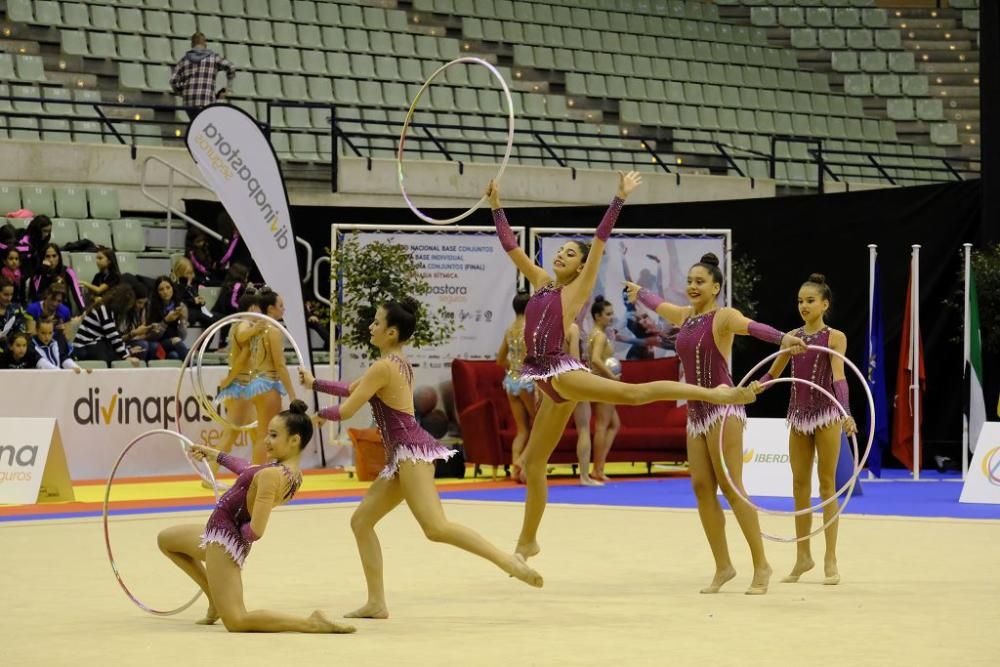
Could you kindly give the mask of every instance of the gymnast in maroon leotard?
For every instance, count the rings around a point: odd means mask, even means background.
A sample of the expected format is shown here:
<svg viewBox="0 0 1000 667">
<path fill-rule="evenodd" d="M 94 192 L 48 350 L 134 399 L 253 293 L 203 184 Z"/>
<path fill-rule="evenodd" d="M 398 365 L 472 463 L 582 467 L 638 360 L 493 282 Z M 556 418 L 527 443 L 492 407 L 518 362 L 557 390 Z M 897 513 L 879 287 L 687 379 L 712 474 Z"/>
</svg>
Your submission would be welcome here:
<svg viewBox="0 0 1000 667">
<path fill-rule="evenodd" d="M 339 420 L 351 418 L 365 403 L 370 403 L 385 449 L 385 466 L 352 516 L 351 526 L 355 535 L 368 589 L 368 598 L 364 606 L 346 615 L 352 618 L 387 618 L 389 614 L 384 588 L 381 547 L 374 529 L 378 522 L 404 500 L 430 541 L 447 543 L 489 560 L 509 574 L 532 586 L 541 587 L 544 579 L 515 554 L 503 552 L 474 531 L 446 519 L 434 481 L 434 461 L 449 458 L 453 453 L 420 427 L 414 418 L 413 399 L 413 371 L 403 352 L 404 345 L 412 336 L 417 326 L 420 306 L 415 300 L 408 298 L 380 306 L 370 327 L 371 343 L 379 350 L 380 356 L 360 379 L 350 384 L 319 381 L 305 369 L 300 369 L 300 380 L 308 388 L 346 398 L 342 403 L 319 411 L 319 420 Z"/>
<path fill-rule="evenodd" d="M 265 610 L 248 611 L 244 605 L 241 569 L 253 542 L 263 538 L 272 509 L 291 500 L 302 481 L 299 465 L 300 453 L 312 437 L 313 425 L 306 413 L 307 405 L 301 401 L 293 401 L 291 407 L 270 420 L 263 445 L 273 462 L 258 466 L 206 446 L 194 445 L 192 455 L 199 459 L 213 459 L 238 475 L 231 488 L 220 498 L 205 527 L 194 525 L 178 526 L 166 529 L 159 534 L 158 543 L 161 551 L 199 585 L 209 600 L 209 609 L 199 624 L 211 624 L 221 618 L 228 631 L 235 632 L 275 632 L 342 633 L 355 632 L 352 626 L 330 622 L 319 610 L 306 618 Z"/>
<path fill-rule="evenodd" d="M 553 276 L 532 261 L 520 247 L 501 207 L 498 187 L 491 181 L 486 193 L 491 206 L 498 237 L 504 250 L 535 290 L 525 311 L 525 340 L 527 353 L 522 368 L 522 376 L 534 380 L 544 393 L 523 457 L 527 484 L 524 520 L 516 549 L 525 558 L 538 554 L 537 532 L 547 501 L 546 465 L 578 401 L 633 405 L 682 399 L 721 403 L 748 403 L 754 400 L 757 388 L 707 387 L 668 381 L 628 384 L 590 373 L 585 364 L 571 357 L 564 349 L 565 333 L 588 299 L 595 285 L 604 248 L 626 198 L 642 182 L 638 172 L 620 173 L 617 193 L 596 231 L 591 244 L 569 240 L 556 253 L 553 263 Z"/>
<path fill-rule="evenodd" d="M 687 281 L 688 306 L 669 304 L 660 297 L 634 283 L 627 283 L 628 296 L 681 328 L 676 341 L 676 347 L 687 381 L 706 387 L 718 384 L 732 385 L 728 362 L 734 335 L 750 335 L 775 344 L 784 344 L 796 353 L 804 350 L 804 342 L 792 335 L 785 335 L 773 328 L 750 320 L 733 308 L 719 308 L 716 300 L 724 282 L 718 258 L 710 252 L 689 270 Z M 719 458 L 719 434 L 726 409 L 696 400 L 688 403 L 687 451 L 693 489 L 697 499 L 700 518 L 715 560 L 716 572 L 712 582 L 701 592 L 714 594 L 735 575 L 726 543 L 724 515 L 716 493 L 720 485 L 750 546 L 755 572 L 748 594 L 766 594 L 771 573 L 765 554 L 756 511 L 740 499 L 722 476 Z M 741 408 L 730 409 L 725 431 L 724 456 L 735 483 L 742 484 L 742 435 L 745 414 Z"/>
<path fill-rule="evenodd" d="M 791 385 L 791 395 L 787 416 L 790 428 L 789 443 L 789 460 L 793 477 L 793 493 L 796 509 L 808 508 L 811 503 L 813 461 L 818 459 L 819 496 L 825 501 L 836 493 L 836 470 L 841 447 L 841 433 L 855 434 L 858 429 L 852 417 L 843 418 L 841 412 L 829 398 L 813 388 L 796 383 Z M 798 306 L 804 325 L 793 333 L 810 345 L 827 347 L 845 355 L 847 340 L 843 333 L 826 325 L 825 317 L 832 300 L 832 294 L 823 274 L 812 274 L 798 291 Z M 841 358 L 816 350 L 810 350 L 791 358 L 791 376 L 818 384 L 834 396 L 850 415 L 849 393 Z M 840 583 L 836 554 L 838 521 L 833 521 L 825 530 L 824 584 L 833 585 Z M 792 584 L 814 566 L 809 540 L 802 540 L 797 543 L 797 561 L 791 572 L 781 581 Z M 812 513 L 795 517 L 796 536 L 803 537 L 812 531 Z M 775 360 L 764 380 L 780 376 L 789 359 L 783 355 Z M 823 507 L 824 522 L 831 520 L 839 507 L 836 500 Z"/>
</svg>

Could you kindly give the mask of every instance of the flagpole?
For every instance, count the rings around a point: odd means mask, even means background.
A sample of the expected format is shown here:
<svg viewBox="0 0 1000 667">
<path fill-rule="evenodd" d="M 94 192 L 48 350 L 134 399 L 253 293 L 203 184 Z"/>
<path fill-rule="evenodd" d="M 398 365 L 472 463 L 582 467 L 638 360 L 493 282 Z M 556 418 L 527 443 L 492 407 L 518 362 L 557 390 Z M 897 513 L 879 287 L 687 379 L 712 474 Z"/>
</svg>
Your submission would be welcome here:
<svg viewBox="0 0 1000 667">
<path fill-rule="evenodd" d="M 910 389 L 912 393 L 913 417 L 913 480 L 919 481 L 922 461 L 921 454 L 920 412 L 920 350 L 919 321 L 919 256 L 920 244 L 911 245 L 912 252 L 911 267 L 911 316 L 910 327 L 911 383 Z"/>
<path fill-rule="evenodd" d="M 970 298 L 971 254 L 972 243 L 964 243 L 964 294 L 963 357 L 963 378 L 970 367 L 971 345 L 971 321 Z M 962 478 L 965 479 L 968 471 L 969 460 L 969 414 L 964 410 L 963 419 L 962 458 Z M 971 406 L 971 394 L 968 398 Z M 965 391 L 971 391 L 968 386 Z"/>
<path fill-rule="evenodd" d="M 872 348 L 872 332 L 874 313 L 875 268 L 877 259 L 877 244 L 869 244 L 869 279 L 868 302 L 868 337 L 867 335 L 868 346 L 865 367 L 870 368 L 870 361 L 873 357 L 874 351 Z M 868 471 L 868 479 L 875 479 L 870 468 Z M 875 424 L 873 423 L 869 426 L 874 432 Z"/>
</svg>

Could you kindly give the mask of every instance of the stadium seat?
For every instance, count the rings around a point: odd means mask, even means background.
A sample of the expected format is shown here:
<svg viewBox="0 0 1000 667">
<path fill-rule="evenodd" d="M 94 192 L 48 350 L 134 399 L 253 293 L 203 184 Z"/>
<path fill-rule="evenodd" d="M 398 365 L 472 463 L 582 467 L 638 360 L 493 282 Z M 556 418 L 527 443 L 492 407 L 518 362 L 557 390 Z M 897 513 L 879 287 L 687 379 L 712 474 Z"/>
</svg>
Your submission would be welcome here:
<svg viewBox="0 0 1000 667">
<path fill-rule="evenodd" d="M 47 186 L 22 186 L 21 191 L 21 195 L 22 207 L 31 211 L 37 215 L 46 215 L 51 217 L 56 215 L 55 201 L 52 188 Z"/>
<path fill-rule="evenodd" d="M 116 250 L 128 252 L 139 252 L 145 250 L 146 244 L 145 230 L 140 221 L 132 219 L 120 219 L 111 223 L 112 236 Z"/>
<path fill-rule="evenodd" d="M 98 187 L 88 189 L 88 198 L 91 217 L 104 220 L 121 218 L 117 192 L 112 189 Z M 108 243 L 110 246 L 110 229 L 108 235 Z M 81 227 L 81 237 L 83 231 Z"/>
</svg>

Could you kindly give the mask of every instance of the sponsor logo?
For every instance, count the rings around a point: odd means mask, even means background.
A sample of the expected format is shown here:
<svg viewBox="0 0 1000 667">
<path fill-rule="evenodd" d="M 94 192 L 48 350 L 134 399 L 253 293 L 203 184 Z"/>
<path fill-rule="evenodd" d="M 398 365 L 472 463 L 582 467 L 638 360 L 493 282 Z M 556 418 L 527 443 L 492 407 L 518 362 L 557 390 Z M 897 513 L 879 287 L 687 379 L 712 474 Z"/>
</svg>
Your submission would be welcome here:
<svg viewBox="0 0 1000 667">
<path fill-rule="evenodd" d="M 210 122 L 194 139 L 195 144 L 202 150 L 212 170 L 220 175 L 227 182 L 237 178 L 246 185 L 246 196 L 260 213 L 260 222 L 267 226 L 279 249 L 285 249 L 290 242 L 288 226 L 280 221 L 278 215 L 259 179 L 240 154 L 240 149 L 233 146 L 220 129 Z"/>
<path fill-rule="evenodd" d="M 81 426 L 118 425 L 140 424 L 167 428 L 176 421 L 175 397 L 171 395 L 128 396 L 120 386 L 111 397 L 102 397 L 99 387 L 88 389 L 87 394 L 77 399 L 73 404 L 73 416 L 76 423 Z M 188 422 L 207 422 L 211 421 L 195 397 L 182 398 L 182 417 Z"/>
<path fill-rule="evenodd" d="M 750 463 L 753 458 L 755 450 L 751 449 L 744 451 L 743 456 L 743 461 L 746 465 L 746 463 Z"/>
<path fill-rule="evenodd" d="M 34 467 L 36 463 L 39 447 L 30 445 L 17 446 L 6 444 L 0 446 L 0 466 L 5 466 L 8 470 L 0 470 L 0 483 L 8 481 L 28 482 L 32 480 L 32 471 L 29 469 Z M 28 468 L 22 471 L 18 468 Z"/>
<path fill-rule="evenodd" d="M 1000 445 L 990 450 L 983 458 L 982 469 L 983 473 L 992 485 L 1000 486 Z"/>
<path fill-rule="evenodd" d="M 754 463 L 761 463 L 768 464 L 772 463 L 785 464 L 789 463 L 789 455 L 786 453 L 755 453 L 755 449 L 750 449 L 743 452 L 743 461 L 745 464 Z"/>
</svg>

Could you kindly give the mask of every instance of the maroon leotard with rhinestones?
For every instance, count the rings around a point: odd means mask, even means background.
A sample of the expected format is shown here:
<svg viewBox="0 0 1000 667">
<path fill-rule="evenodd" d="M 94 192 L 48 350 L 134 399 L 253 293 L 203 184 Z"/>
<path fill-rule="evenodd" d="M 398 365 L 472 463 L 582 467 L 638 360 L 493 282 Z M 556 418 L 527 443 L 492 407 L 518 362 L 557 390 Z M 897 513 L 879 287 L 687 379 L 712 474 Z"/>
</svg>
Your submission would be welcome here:
<svg viewBox="0 0 1000 667">
<path fill-rule="evenodd" d="M 534 380 L 543 391 L 556 402 L 565 401 L 551 385 L 551 378 L 568 371 L 577 370 L 587 370 L 585 365 L 565 351 L 565 330 L 563 324 L 562 287 L 550 284 L 536 291 L 530 298 L 525 310 L 525 334 L 526 354 L 522 365 L 521 376 Z"/>
<path fill-rule="evenodd" d="M 812 434 L 817 430 L 839 421 L 843 418 L 840 412 L 830 399 L 811 387 L 793 383 L 787 417 L 789 425 L 797 431 L 804 434 Z M 833 377 L 829 354 L 811 349 L 791 357 L 791 377 L 808 380 L 834 394 Z M 815 333 L 806 335 L 803 327 L 793 333 L 810 345 L 829 347 L 830 335 L 829 326 Z"/>
<path fill-rule="evenodd" d="M 389 479 L 396 475 L 401 461 L 409 460 L 429 462 L 449 458 L 455 454 L 455 450 L 448 449 L 418 424 L 414 415 L 391 407 L 375 395 L 369 401 L 373 416 L 380 432 L 385 452 L 385 466 L 377 477 L 384 479 Z M 408 388 L 408 395 L 412 396 L 413 370 L 408 361 L 395 355 L 385 357 L 395 363 Z"/>
<path fill-rule="evenodd" d="M 211 543 L 222 546 L 238 566 L 242 567 L 251 548 L 251 543 L 244 538 L 241 532 L 241 527 L 251 521 L 251 514 L 246 505 L 247 495 L 254 477 L 260 471 L 271 467 L 280 466 L 289 480 L 289 488 L 283 500 L 288 501 L 295 495 L 302 481 L 301 475 L 295 475 L 286 467 L 278 463 L 246 466 L 239 474 L 235 482 L 220 498 L 208 521 L 200 543 L 203 548 Z"/>
<path fill-rule="evenodd" d="M 711 388 L 720 385 L 733 385 L 727 361 L 716 345 L 713 334 L 713 324 L 717 310 L 702 315 L 690 317 L 684 321 L 676 338 L 676 350 L 681 361 L 686 381 L 702 387 Z M 704 435 L 729 409 L 729 414 L 735 416 L 745 423 L 746 415 L 743 406 L 730 406 L 718 405 L 697 401 L 687 401 L 687 431 L 690 436 Z"/>
</svg>

